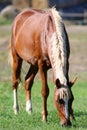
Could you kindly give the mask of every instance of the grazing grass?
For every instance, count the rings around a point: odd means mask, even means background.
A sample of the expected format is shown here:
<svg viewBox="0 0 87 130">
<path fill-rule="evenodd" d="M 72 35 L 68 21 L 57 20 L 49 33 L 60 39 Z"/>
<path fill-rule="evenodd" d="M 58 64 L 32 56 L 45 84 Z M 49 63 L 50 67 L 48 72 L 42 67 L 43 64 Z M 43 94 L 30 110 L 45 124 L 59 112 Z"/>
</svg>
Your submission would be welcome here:
<svg viewBox="0 0 87 130">
<path fill-rule="evenodd" d="M 11 87 L 11 84 L 6 82 L 4 83 L 0 83 L 0 130 L 37 130 L 69 130 L 67 129 L 74 130 L 87 130 L 87 89 L 86 82 L 77 82 L 72 88 L 72 90 L 74 94 L 75 99 L 73 105 L 74 112 L 76 120 L 76 122 L 74 121 L 72 122 L 72 126 L 68 128 L 66 127 L 64 127 L 64 128 L 60 126 L 60 122 L 58 117 L 57 112 L 54 106 L 53 101 L 53 84 L 51 83 L 49 83 L 50 89 L 50 94 L 48 100 L 48 111 L 49 113 L 48 118 L 48 122 L 43 124 L 41 114 L 42 106 L 41 89 L 41 83 L 38 81 L 36 81 L 32 89 L 32 93 L 33 109 L 33 113 L 30 115 L 28 115 L 25 111 L 25 95 L 23 85 L 20 85 L 19 90 L 19 99 L 20 111 L 18 115 L 16 117 L 14 114 L 12 109 L 13 103 L 13 95 Z"/>
<path fill-rule="evenodd" d="M 0 17 L 0 25 L 8 25 L 12 24 L 12 20 L 4 18 L 5 17 Z"/>
</svg>

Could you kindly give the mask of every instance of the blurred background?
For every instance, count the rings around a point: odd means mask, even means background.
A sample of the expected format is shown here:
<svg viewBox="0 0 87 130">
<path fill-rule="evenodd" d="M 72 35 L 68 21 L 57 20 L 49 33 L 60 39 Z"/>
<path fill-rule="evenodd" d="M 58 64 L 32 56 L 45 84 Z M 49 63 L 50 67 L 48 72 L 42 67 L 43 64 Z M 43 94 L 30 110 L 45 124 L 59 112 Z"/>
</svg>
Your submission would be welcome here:
<svg viewBox="0 0 87 130">
<path fill-rule="evenodd" d="M 17 14 L 21 12 L 23 10 L 27 8 L 28 8 L 47 9 L 52 7 L 55 6 L 60 13 L 64 21 L 69 38 L 71 50 L 70 59 L 70 70 L 69 68 L 70 74 L 70 78 L 77 76 L 79 80 L 86 81 L 87 81 L 87 0 L 72 0 L 74 1 L 66 0 L 0 0 L 0 82 L 9 81 L 11 80 L 11 68 L 9 64 L 8 66 L 8 59 L 9 47 L 11 32 L 12 23 Z M 22 74 L 22 78 L 23 80 L 26 73 L 29 66 L 27 63 L 24 63 L 23 66 Z M 53 76 L 51 75 L 48 77 L 50 78 Z M 37 76 L 38 78 L 38 75 Z"/>
<path fill-rule="evenodd" d="M 59 10 L 61 14 L 64 19 L 73 20 L 81 20 L 83 21 L 79 21 L 84 24 L 87 23 L 87 0 L 73 0 L 72 2 L 69 0 L 1 0 L 0 3 L 0 14 L 5 17 L 11 19 L 12 19 L 20 12 L 24 9 L 27 8 L 34 8 L 43 9 L 48 8 L 54 6 L 56 6 L 57 10 Z"/>
</svg>

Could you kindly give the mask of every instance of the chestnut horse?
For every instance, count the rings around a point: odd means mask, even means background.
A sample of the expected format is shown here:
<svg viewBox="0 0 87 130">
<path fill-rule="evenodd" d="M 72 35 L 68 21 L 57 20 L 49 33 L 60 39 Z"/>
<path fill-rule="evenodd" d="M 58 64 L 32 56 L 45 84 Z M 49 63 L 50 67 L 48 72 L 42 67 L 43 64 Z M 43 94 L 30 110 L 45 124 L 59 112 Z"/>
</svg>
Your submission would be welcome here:
<svg viewBox="0 0 87 130">
<path fill-rule="evenodd" d="M 47 100 L 49 93 L 49 88 L 47 82 L 47 70 L 51 68 L 52 68 L 53 75 L 54 89 L 55 89 L 54 94 L 54 101 L 58 111 L 61 122 L 61 125 L 71 125 L 70 116 L 73 116 L 72 103 L 74 98 L 71 90 L 71 86 L 74 84 L 75 80 L 71 82 L 69 82 L 68 69 L 69 71 L 69 64 L 68 60 L 70 51 L 68 37 L 62 20 L 59 14 L 55 8 L 53 8 L 46 11 L 31 9 L 24 11 L 17 16 L 14 21 L 12 30 L 11 45 L 11 51 L 13 63 L 12 66 L 13 71 L 12 84 L 14 99 L 14 106 L 13 104 L 14 113 L 17 114 L 19 110 L 18 99 L 17 93 L 18 85 L 20 81 L 20 76 L 21 72 L 22 62 L 24 60 L 30 64 L 30 67 L 28 72 L 25 78 L 25 82 L 26 102 L 26 110 L 29 114 L 30 113 L 32 112 L 31 91 L 31 90 L 35 76 L 39 68 L 42 82 L 42 92 L 41 90 L 43 100 L 42 107 L 42 115 L 43 121 L 47 121 L 47 117 L 48 113 L 47 108 Z"/>
</svg>

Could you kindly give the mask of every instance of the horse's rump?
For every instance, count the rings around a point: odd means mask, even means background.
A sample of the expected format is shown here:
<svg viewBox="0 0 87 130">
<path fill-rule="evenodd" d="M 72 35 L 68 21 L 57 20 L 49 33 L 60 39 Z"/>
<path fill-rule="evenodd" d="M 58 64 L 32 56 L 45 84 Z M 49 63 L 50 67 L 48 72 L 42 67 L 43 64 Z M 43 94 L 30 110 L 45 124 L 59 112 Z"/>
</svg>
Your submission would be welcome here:
<svg viewBox="0 0 87 130">
<path fill-rule="evenodd" d="M 18 15 L 17 16 L 15 19 L 13 26 L 14 28 L 14 33 L 15 37 L 16 35 L 19 31 L 22 26 L 27 19 L 28 18 L 34 14 L 36 13 L 34 12 L 36 12 L 40 13 L 39 10 L 33 10 L 35 9 L 31 10 L 27 9 L 29 10 L 25 10 Z M 43 11 L 41 11 L 41 13 L 43 13 L 45 12 Z"/>
<path fill-rule="evenodd" d="M 46 33 L 49 33 L 50 36 L 53 31 L 53 22 L 52 20 L 50 11 L 45 12 L 47 11 L 32 10 L 29 10 L 25 11 L 19 14 L 16 18 L 13 25 L 13 30 L 12 41 L 13 39 L 12 43 L 16 51 L 20 57 L 29 62 L 30 62 L 30 63 L 35 61 L 36 62 L 40 56 L 45 54 L 46 56 L 42 56 L 46 58 L 47 55 L 47 50 L 46 39 L 46 35 L 49 35 Z"/>
</svg>

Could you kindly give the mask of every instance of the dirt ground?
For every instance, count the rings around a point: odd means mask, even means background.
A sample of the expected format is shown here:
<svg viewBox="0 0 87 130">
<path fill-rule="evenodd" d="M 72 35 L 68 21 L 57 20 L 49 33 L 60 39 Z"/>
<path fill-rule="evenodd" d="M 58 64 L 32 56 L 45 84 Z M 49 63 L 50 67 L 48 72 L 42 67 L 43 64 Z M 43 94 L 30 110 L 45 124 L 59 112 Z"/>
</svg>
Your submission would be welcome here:
<svg viewBox="0 0 87 130">
<path fill-rule="evenodd" d="M 70 70 L 69 68 L 70 77 L 75 77 L 75 76 L 79 77 L 80 81 L 81 80 L 87 81 L 87 26 L 85 25 L 86 26 L 76 25 L 66 25 L 66 29 L 68 33 L 70 44 L 71 51 L 70 56 L 70 60 L 69 58 L 70 64 Z M 8 47 L 10 40 L 11 30 L 11 26 L 0 26 L 0 81 L 6 81 L 11 80 L 11 69 L 9 64 L 8 66 L 8 51 L 9 53 Z M 24 68 L 28 67 L 27 63 L 26 65 L 23 65 L 23 71 L 25 71 L 21 73 L 24 73 L 28 71 Z"/>
</svg>

